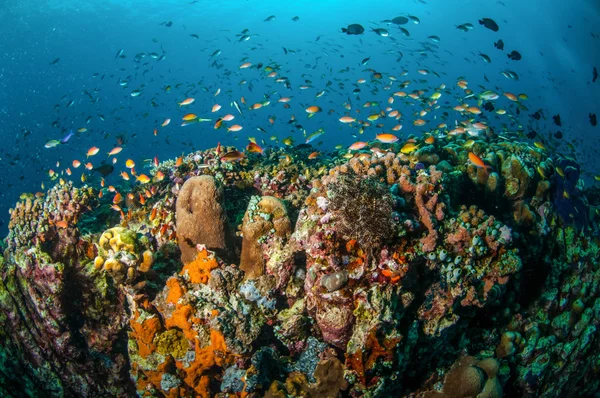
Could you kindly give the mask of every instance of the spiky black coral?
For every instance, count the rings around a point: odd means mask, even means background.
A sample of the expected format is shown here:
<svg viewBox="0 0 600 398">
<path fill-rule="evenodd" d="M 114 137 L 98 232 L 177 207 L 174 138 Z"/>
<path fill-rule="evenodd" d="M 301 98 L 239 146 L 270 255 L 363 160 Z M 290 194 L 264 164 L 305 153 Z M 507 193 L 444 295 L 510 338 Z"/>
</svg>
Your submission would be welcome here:
<svg viewBox="0 0 600 398">
<path fill-rule="evenodd" d="M 387 186 L 372 178 L 366 178 L 343 176 L 331 187 L 329 208 L 332 212 L 337 231 L 343 239 L 354 239 L 364 248 L 371 248 L 379 245 L 387 239 L 393 236 L 395 226 L 391 217 L 393 209 L 393 200 Z"/>
</svg>

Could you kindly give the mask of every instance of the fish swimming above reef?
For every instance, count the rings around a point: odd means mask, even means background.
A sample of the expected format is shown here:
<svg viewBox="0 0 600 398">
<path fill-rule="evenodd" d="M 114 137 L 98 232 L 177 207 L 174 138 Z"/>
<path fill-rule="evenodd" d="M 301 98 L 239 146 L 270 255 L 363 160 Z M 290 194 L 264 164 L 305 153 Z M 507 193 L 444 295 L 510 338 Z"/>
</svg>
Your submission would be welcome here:
<svg viewBox="0 0 600 398">
<path fill-rule="evenodd" d="M 516 60 L 517 61 L 522 59 L 520 58 L 522 58 L 520 53 L 514 50 L 511 53 L 507 54 L 507 57 L 512 60 Z"/>
<path fill-rule="evenodd" d="M 495 32 L 499 31 L 499 27 L 495 21 L 489 18 L 484 18 L 479 20 L 479 24 Z"/>
<path fill-rule="evenodd" d="M 392 19 L 391 22 L 397 25 L 403 25 L 408 23 L 409 21 L 410 20 L 406 17 L 402 16 L 399 16 Z"/>
<path fill-rule="evenodd" d="M 342 28 L 342 33 L 346 33 L 348 35 L 359 35 L 364 33 L 364 28 L 362 25 L 358 24 L 351 24 L 346 28 Z"/>
<path fill-rule="evenodd" d="M 114 170 L 114 166 L 109 164 L 101 164 L 101 165 L 91 170 L 99 173 L 103 176 L 105 177 L 111 174 Z"/>
<path fill-rule="evenodd" d="M 503 51 L 504 47 L 504 43 L 501 38 L 496 42 L 494 42 L 494 47 L 502 51 Z"/>
</svg>

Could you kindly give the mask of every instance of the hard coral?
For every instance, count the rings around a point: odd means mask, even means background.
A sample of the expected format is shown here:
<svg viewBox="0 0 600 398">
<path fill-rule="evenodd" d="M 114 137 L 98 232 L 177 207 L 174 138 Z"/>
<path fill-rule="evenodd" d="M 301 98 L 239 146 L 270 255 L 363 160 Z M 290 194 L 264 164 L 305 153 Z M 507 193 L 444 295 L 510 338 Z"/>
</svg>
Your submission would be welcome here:
<svg viewBox="0 0 600 398">
<path fill-rule="evenodd" d="M 280 275 L 284 275 L 285 269 L 291 266 L 282 263 L 281 255 L 292 232 L 292 225 L 285 204 L 280 200 L 271 196 L 260 197 L 252 197 L 244 217 L 241 231 L 243 236 L 240 267 L 246 274 L 245 279 L 254 279 L 265 273 L 265 261 L 272 268 L 276 267 L 280 269 L 268 269 L 279 279 Z M 283 286 L 287 281 L 291 269 L 279 284 Z M 269 261 L 272 257 L 274 261 Z"/>
<path fill-rule="evenodd" d="M 188 179 L 183 185 L 179 193 L 176 206 L 177 236 L 182 255 L 182 262 L 187 263 L 196 258 L 196 245 L 201 244 L 212 250 L 225 250 L 231 242 L 229 227 L 223 203 L 223 190 L 212 176 L 199 176 Z"/>
<path fill-rule="evenodd" d="M 154 261 L 153 255 L 147 238 L 137 234 L 136 232 L 122 227 L 114 227 L 102 233 L 97 244 L 97 255 L 94 260 L 94 265 L 96 269 L 101 269 L 107 272 L 114 278 L 117 283 L 126 283 L 133 284 L 137 278 L 149 272 Z"/>
</svg>

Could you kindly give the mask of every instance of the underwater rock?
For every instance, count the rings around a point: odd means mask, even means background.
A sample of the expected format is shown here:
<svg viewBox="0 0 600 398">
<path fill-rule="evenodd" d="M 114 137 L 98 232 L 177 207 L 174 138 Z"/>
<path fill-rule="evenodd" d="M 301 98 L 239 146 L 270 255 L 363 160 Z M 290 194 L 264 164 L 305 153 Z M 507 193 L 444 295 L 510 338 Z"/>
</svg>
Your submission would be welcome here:
<svg viewBox="0 0 600 398">
<path fill-rule="evenodd" d="M 3 370 L 0 380 L 0 385 L 11 386 L 9 396 L 91 396 L 96 394 L 114 396 L 130 395 L 134 393 L 128 374 L 128 360 L 123 332 L 127 327 L 124 295 L 111 283 L 111 277 L 104 273 L 97 272 L 89 258 L 83 257 L 80 262 L 55 263 L 39 246 L 23 251 L 19 250 L 5 259 L 0 256 L 0 320 L 2 324 L 0 331 L 0 365 Z M 93 251 L 91 243 L 82 244 L 81 249 Z M 19 384 L 11 383 L 11 378 L 18 378 Z"/>
<path fill-rule="evenodd" d="M 223 190 L 218 185 L 214 178 L 210 176 L 199 176 L 190 178 L 184 183 L 179 192 L 176 205 L 176 219 L 178 243 L 181 250 L 182 260 L 185 264 L 191 261 L 196 257 L 196 245 L 201 244 L 212 250 L 225 250 L 232 241 L 228 241 L 229 235 L 229 228 L 227 218 L 223 204 Z"/>
</svg>

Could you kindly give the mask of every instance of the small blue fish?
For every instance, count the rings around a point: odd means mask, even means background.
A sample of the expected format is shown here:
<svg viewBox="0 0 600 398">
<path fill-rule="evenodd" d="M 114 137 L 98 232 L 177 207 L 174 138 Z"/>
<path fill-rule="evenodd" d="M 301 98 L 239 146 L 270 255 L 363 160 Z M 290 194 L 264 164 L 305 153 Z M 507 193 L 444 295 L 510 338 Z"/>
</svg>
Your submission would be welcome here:
<svg viewBox="0 0 600 398">
<path fill-rule="evenodd" d="M 73 135 L 74 134 L 72 128 L 67 135 L 63 137 L 60 141 L 61 144 L 66 144 Z"/>
<path fill-rule="evenodd" d="M 311 142 L 312 142 L 325 133 L 324 129 L 321 128 L 315 132 L 309 135 L 306 139 L 305 143 L 307 144 Z"/>
</svg>

